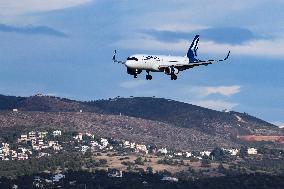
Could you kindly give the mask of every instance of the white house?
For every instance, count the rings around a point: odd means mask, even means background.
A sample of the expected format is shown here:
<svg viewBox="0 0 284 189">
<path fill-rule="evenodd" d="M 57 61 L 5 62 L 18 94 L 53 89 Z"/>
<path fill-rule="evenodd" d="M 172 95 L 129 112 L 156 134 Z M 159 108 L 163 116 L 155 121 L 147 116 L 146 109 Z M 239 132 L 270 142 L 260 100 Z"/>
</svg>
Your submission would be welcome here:
<svg viewBox="0 0 284 189">
<path fill-rule="evenodd" d="M 134 142 L 127 141 L 123 141 L 123 146 L 126 148 L 130 148 L 134 149 L 136 145 L 136 143 Z"/>
<path fill-rule="evenodd" d="M 124 175 L 122 175 L 122 171 L 117 170 L 113 170 L 108 173 L 108 177 L 116 178 L 120 178 Z"/>
<path fill-rule="evenodd" d="M 22 153 L 18 153 L 18 160 L 27 160 L 29 158 L 28 155 L 29 154 Z"/>
<path fill-rule="evenodd" d="M 32 151 L 26 148 L 19 148 L 17 149 L 23 153 L 25 153 L 28 154 L 26 153 L 32 154 Z"/>
<path fill-rule="evenodd" d="M 185 156 L 187 157 L 191 157 L 192 155 L 192 153 L 190 152 L 185 152 Z"/>
<path fill-rule="evenodd" d="M 49 147 L 52 147 L 54 151 L 58 151 L 62 149 L 61 145 L 57 143 L 59 142 L 57 141 L 49 141 L 48 143 Z"/>
<path fill-rule="evenodd" d="M 131 142 L 130 144 L 130 148 L 133 149 L 135 148 L 136 144 L 135 142 Z"/>
<path fill-rule="evenodd" d="M 15 150 L 11 150 L 11 154 L 12 160 L 17 160 L 18 155 L 16 151 Z"/>
<path fill-rule="evenodd" d="M 62 149 L 61 145 L 57 144 L 57 145 L 52 146 L 54 151 L 60 151 Z"/>
<path fill-rule="evenodd" d="M 41 152 L 40 152 L 37 157 L 37 158 L 46 157 L 50 157 L 51 155 L 52 154 Z"/>
<path fill-rule="evenodd" d="M 199 155 L 204 156 L 210 156 L 211 152 L 209 151 L 203 151 L 199 153 L 201 154 Z"/>
<path fill-rule="evenodd" d="M 137 144 L 136 147 L 136 151 L 141 152 L 146 152 L 144 153 L 148 154 L 148 151 L 146 145 L 141 144 L 143 145 L 141 145 Z"/>
<path fill-rule="evenodd" d="M 54 138 L 56 136 L 61 136 L 62 134 L 61 130 L 55 130 L 54 132 L 53 130 L 53 134 Z"/>
<path fill-rule="evenodd" d="M 9 145 L 8 143 L 2 143 L 2 152 L 4 155 L 5 156 L 9 156 L 10 152 L 9 154 L 10 150 Z"/>
<path fill-rule="evenodd" d="M 44 143 L 44 142 L 41 138 L 39 141 L 38 139 L 38 143 L 41 147 Z"/>
<path fill-rule="evenodd" d="M 113 146 L 109 146 L 108 149 L 111 150 L 113 149 Z"/>
<path fill-rule="evenodd" d="M 123 141 L 123 146 L 126 148 L 130 148 L 130 142 L 128 141 Z"/>
<path fill-rule="evenodd" d="M 20 139 L 19 137 L 18 142 L 24 142 L 28 141 L 28 135 L 20 135 Z"/>
<path fill-rule="evenodd" d="M 64 175 L 60 173 L 55 175 L 54 175 L 53 179 L 52 177 L 53 182 L 59 182 L 60 180 L 65 178 L 65 175 Z"/>
<path fill-rule="evenodd" d="M 198 156 L 196 156 L 197 159 L 202 160 L 202 157 Z"/>
<path fill-rule="evenodd" d="M 28 133 L 28 136 L 30 140 L 36 140 L 36 132 L 32 131 Z"/>
<path fill-rule="evenodd" d="M 48 141 L 49 148 L 50 147 L 51 147 L 58 144 L 58 142 L 56 141 Z"/>
<path fill-rule="evenodd" d="M 94 139 L 94 135 L 90 133 L 86 133 L 86 136 L 91 137 L 93 139 Z"/>
<path fill-rule="evenodd" d="M 38 144 L 37 143 L 36 139 L 32 139 L 34 140 L 31 140 L 32 145 Z"/>
<path fill-rule="evenodd" d="M 1 149 L 0 150 L 0 160 L 4 160 L 5 157 Z"/>
<path fill-rule="evenodd" d="M 44 138 L 47 136 L 48 132 L 38 132 L 38 134 L 39 138 L 43 139 Z"/>
<path fill-rule="evenodd" d="M 107 147 L 109 143 L 107 139 L 103 138 L 102 137 L 100 141 L 101 145 L 101 149 L 106 148 Z"/>
<path fill-rule="evenodd" d="M 167 154 L 168 152 L 166 148 L 160 148 L 162 149 L 158 149 L 157 153 L 158 151 L 158 153 Z"/>
<path fill-rule="evenodd" d="M 50 147 L 49 144 L 44 144 L 41 146 L 42 149 L 46 149 Z"/>
<path fill-rule="evenodd" d="M 77 133 L 79 134 L 73 137 L 73 138 L 79 141 L 82 141 L 83 139 L 83 134 L 81 133 Z"/>
<path fill-rule="evenodd" d="M 176 156 L 182 156 L 182 152 L 177 152 L 173 154 Z"/>
<path fill-rule="evenodd" d="M 248 148 L 247 151 L 248 155 L 256 155 L 257 153 L 257 149 L 253 148 Z"/>
<path fill-rule="evenodd" d="M 41 149 L 40 145 L 36 144 L 33 144 L 32 146 L 33 150 L 40 151 L 38 150 L 42 150 Z"/>
<path fill-rule="evenodd" d="M 239 150 L 237 149 L 228 149 L 228 153 L 229 151 L 230 155 L 235 156 L 238 154 Z"/>
<path fill-rule="evenodd" d="M 91 141 L 90 143 L 92 147 L 96 147 L 99 146 L 98 142 L 94 141 Z"/>
<path fill-rule="evenodd" d="M 18 112 L 18 109 L 12 109 L 13 112 Z"/>
<path fill-rule="evenodd" d="M 178 182 L 179 181 L 178 178 L 172 177 L 165 177 L 167 176 L 164 177 L 160 180 L 165 181 Z"/>
<path fill-rule="evenodd" d="M 81 152 L 84 153 L 88 152 L 87 151 L 90 147 L 85 145 L 84 144 L 81 148 Z"/>
</svg>

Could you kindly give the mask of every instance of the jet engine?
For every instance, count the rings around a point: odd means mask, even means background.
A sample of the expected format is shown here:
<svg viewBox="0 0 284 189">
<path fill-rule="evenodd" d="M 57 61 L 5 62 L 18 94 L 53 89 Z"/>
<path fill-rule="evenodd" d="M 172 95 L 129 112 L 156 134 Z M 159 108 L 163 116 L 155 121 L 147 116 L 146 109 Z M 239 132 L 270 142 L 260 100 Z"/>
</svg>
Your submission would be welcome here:
<svg viewBox="0 0 284 189">
<path fill-rule="evenodd" d="M 164 73 L 168 75 L 173 75 L 174 74 L 175 75 L 179 73 L 179 70 L 177 68 L 171 67 L 167 67 L 166 69 L 165 67 Z"/>
<path fill-rule="evenodd" d="M 127 73 L 131 75 L 137 75 L 141 73 L 143 71 L 138 69 L 133 69 L 127 68 Z"/>
</svg>

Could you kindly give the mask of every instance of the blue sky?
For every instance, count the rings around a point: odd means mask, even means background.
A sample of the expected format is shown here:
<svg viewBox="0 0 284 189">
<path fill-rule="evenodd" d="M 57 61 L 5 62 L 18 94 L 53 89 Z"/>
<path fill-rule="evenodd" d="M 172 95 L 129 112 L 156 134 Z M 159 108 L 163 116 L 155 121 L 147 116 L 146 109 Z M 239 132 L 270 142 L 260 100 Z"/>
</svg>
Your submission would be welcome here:
<svg viewBox="0 0 284 189">
<path fill-rule="evenodd" d="M 228 109 L 248 113 L 279 125 L 284 125 L 284 13 L 282 9 L 284 2 L 280 0 L 271 1 L 267 0 L 236 1 L 218 0 L 183 0 L 175 1 L 158 0 L 154 1 L 146 0 L 142 1 L 134 0 L 30 0 L 0 0 L 0 93 L 8 95 L 29 96 L 38 93 L 42 93 L 82 100 L 90 100 L 121 96 L 155 96 L 173 99 L 219 110 Z M 153 81 L 145 81 L 145 73 L 136 79 L 126 74 L 125 67 L 112 63 L 111 59 L 114 49 L 118 49 L 120 60 L 131 54 L 137 53 L 185 55 L 191 41 L 195 34 L 201 34 L 199 49 L 199 58 L 217 58 L 224 57 L 229 49 L 233 52 L 227 63 L 196 68 L 181 73 L 177 81 L 171 81 L 169 77 L 163 74 L 153 73 Z"/>
</svg>

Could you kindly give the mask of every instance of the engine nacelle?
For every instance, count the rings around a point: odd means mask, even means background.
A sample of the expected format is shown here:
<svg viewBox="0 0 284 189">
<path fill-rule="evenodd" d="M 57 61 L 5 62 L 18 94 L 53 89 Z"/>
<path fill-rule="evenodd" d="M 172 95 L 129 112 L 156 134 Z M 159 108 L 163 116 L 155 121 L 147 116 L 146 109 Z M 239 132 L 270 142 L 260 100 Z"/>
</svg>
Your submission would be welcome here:
<svg viewBox="0 0 284 189">
<path fill-rule="evenodd" d="M 173 73 L 175 75 L 179 73 L 179 70 L 177 68 L 171 67 L 167 67 L 166 69 L 165 67 L 164 73 L 168 75 L 172 75 Z"/>
<path fill-rule="evenodd" d="M 143 71 L 138 69 L 133 69 L 127 68 L 127 73 L 131 75 L 137 75 L 141 73 Z"/>
</svg>

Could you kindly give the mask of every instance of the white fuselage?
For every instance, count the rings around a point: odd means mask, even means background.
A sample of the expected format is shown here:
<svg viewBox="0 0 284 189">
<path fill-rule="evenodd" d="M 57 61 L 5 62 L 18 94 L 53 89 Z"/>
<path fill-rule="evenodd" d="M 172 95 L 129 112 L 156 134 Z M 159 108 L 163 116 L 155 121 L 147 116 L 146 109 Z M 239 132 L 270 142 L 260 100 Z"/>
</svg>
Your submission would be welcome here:
<svg viewBox="0 0 284 189">
<path fill-rule="evenodd" d="M 187 64 L 189 63 L 189 59 L 187 57 L 175 56 L 154 55 L 141 54 L 137 54 L 129 57 L 128 58 L 125 64 L 128 68 L 133 69 L 144 70 L 157 72 L 161 72 L 164 71 L 158 68 L 161 66 L 168 66 L 170 67 L 179 64 Z"/>
</svg>

